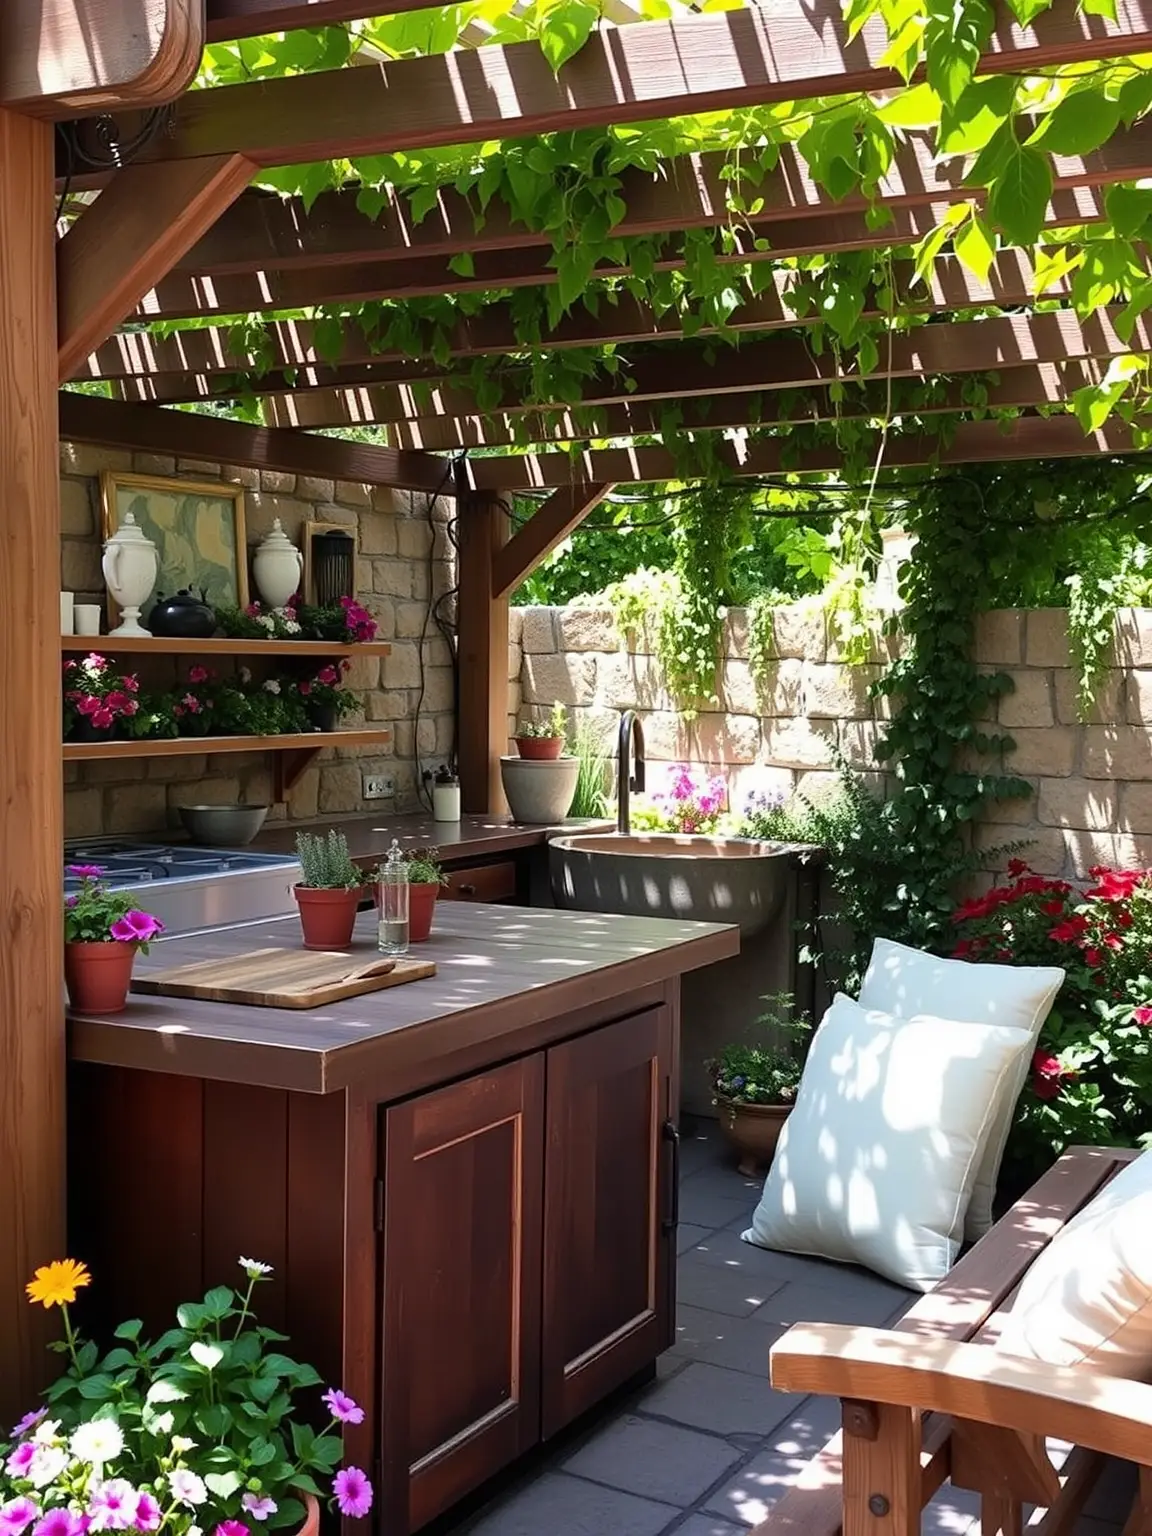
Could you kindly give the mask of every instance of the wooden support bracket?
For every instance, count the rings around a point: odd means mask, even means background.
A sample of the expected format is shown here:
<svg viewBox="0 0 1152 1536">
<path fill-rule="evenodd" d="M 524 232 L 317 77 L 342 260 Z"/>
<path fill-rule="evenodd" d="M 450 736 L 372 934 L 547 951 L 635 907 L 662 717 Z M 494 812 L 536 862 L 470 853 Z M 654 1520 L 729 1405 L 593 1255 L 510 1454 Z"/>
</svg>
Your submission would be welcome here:
<svg viewBox="0 0 1152 1536">
<path fill-rule="evenodd" d="M 318 747 L 286 750 L 273 754 L 273 799 L 276 804 L 286 801 L 291 791 L 322 748 Z"/>
<path fill-rule="evenodd" d="M 519 586 L 613 488 L 612 482 L 577 482 L 558 488 L 493 556 L 493 598 L 504 598 Z"/>
<path fill-rule="evenodd" d="M 62 382 L 74 376 L 85 360 L 249 184 L 254 167 L 240 155 L 224 154 L 168 165 L 134 165 L 118 172 L 108 188 L 75 222 L 57 248 L 58 340 L 58 376 Z"/>
<path fill-rule="evenodd" d="M 914 1408 L 858 1401 L 845 1401 L 843 1408 L 843 1536 L 919 1536 L 921 1525 L 920 1412 Z"/>
</svg>

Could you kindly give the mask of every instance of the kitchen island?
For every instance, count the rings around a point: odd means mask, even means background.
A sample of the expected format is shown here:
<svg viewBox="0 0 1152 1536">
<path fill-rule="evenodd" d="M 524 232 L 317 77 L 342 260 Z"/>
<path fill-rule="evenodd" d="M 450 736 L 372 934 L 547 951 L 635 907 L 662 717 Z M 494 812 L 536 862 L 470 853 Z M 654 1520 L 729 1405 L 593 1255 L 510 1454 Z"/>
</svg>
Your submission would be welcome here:
<svg viewBox="0 0 1152 1536">
<path fill-rule="evenodd" d="M 673 1338 L 680 975 L 737 953 L 738 931 L 729 926 L 446 902 L 419 957 L 437 962 L 437 976 L 306 1013 L 142 995 L 119 1018 L 70 1018 L 70 1251 L 93 1266 L 93 1324 L 139 1316 L 159 1331 L 176 1303 L 238 1278 L 239 1254 L 272 1263 L 275 1277 L 260 1293 L 262 1319 L 292 1335 L 291 1349 L 366 1406 L 365 1423 L 350 1431 L 350 1459 L 376 1472 L 378 1529 L 401 1534 L 423 1526 L 653 1363 Z M 137 962 L 141 972 L 299 942 L 295 916 L 162 942 Z M 362 916 L 356 937 L 366 960 L 374 948 L 374 919 Z"/>
</svg>

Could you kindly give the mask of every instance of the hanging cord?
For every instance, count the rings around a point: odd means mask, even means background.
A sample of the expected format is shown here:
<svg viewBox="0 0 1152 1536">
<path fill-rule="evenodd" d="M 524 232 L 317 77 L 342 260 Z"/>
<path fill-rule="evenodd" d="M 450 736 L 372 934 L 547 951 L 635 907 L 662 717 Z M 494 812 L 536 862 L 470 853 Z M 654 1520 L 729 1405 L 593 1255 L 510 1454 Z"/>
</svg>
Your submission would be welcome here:
<svg viewBox="0 0 1152 1536">
<path fill-rule="evenodd" d="M 138 131 L 127 141 L 121 139 L 116 119 L 106 113 L 95 119 L 89 136 L 82 133 L 86 120 L 71 121 L 55 125 L 58 141 L 63 149 L 65 167 L 63 188 L 57 204 L 56 223 L 63 217 L 73 180 L 78 170 L 93 170 L 98 171 L 122 169 L 130 165 L 146 146 L 163 133 L 169 133 L 175 120 L 175 108 L 173 103 L 147 110 Z"/>
<path fill-rule="evenodd" d="M 435 565 L 436 529 L 435 510 L 454 472 L 455 460 L 449 460 L 440 485 L 427 499 L 425 513 L 429 535 L 425 566 L 427 589 L 426 603 L 418 645 L 419 686 L 413 721 L 413 748 L 416 771 L 416 788 L 419 801 L 426 810 L 432 811 L 433 802 L 425 781 L 425 768 L 419 742 L 419 733 L 427 684 L 425 649 L 431 623 L 435 622 L 448 643 L 453 670 L 453 741 L 449 757 L 455 757 L 455 714 L 458 707 L 459 678 L 454 629 L 450 634 L 448 623 L 442 616 L 442 607 L 458 590 L 455 586 L 436 598 L 432 597 Z M 457 545 L 454 531 L 447 536 L 455 549 Z"/>
</svg>

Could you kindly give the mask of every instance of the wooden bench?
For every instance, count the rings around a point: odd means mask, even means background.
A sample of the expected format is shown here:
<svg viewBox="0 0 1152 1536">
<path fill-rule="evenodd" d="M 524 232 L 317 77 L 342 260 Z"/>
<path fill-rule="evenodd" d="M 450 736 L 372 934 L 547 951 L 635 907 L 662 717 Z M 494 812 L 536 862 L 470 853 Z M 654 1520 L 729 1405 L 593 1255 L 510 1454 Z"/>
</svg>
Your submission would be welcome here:
<svg viewBox="0 0 1152 1536">
<path fill-rule="evenodd" d="M 893 1330 L 826 1324 L 797 1324 L 771 1350 L 771 1383 L 782 1391 L 840 1396 L 843 1428 L 810 1463 L 755 1536 L 920 1536 L 922 1510 L 945 1481 L 980 1493 L 982 1536 L 1019 1536 L 1024 1505 L 1041 1505 L 1043 1536 L 1064 1536 L 1072 1527 L 1109 1455 L 1140 1463 L 1140 1492 L 1123 1536 L 1152 1535 L 1152 1386 L 1018 1359 L 989 1348 L 1025 1274 L 1043 1247 L 1137 1152 L 1122 1149 L 1071 1148 L 955 1266 L 945 1281 L 915 1303 Z M 1046 1435 L 1075 1446 L 1058 1474 L 1044 1447 Z"/>
</svg>

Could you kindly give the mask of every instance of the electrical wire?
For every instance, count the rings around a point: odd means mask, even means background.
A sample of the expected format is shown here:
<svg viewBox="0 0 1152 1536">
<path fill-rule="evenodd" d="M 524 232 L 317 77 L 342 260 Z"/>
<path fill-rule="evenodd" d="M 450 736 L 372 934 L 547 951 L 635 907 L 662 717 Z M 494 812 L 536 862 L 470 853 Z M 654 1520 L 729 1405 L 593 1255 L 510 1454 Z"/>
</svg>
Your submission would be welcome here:
<svg viewBox="0 0 1152 1536">
<path fill-rule="evenodd" d="M 458 584 L 434 599 L 433 591 L 436 539 L 435 509 L 453 475 L 456 461 L 450 458 L 439 486 L 427 499 L 425 510 L 429 539 L 425 562 L 426 584 L 426 603 L 418 644 L 419 686 L 413 721 L 413 751 L 416 770 L 416 784 L 417 796 L 422 806 L 430 812 L 434 806 L 426 787 L 424 764 L 419 742 L 419 733 L 427 683 L 425 650 L 430 624 L 435 621 L 448 646 L 453 672 L 453 737 L 449 756 L 451 761 L 455 760 L 455 725 L 459 704 L 459 670 L 455 631 L 442 614 L 443 605 L 458 593 Z M 459 551 L 452 517 L 448 538 L 454 549 Z"/>
</svg>

